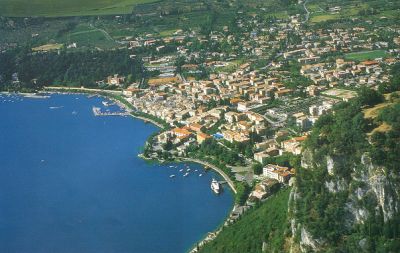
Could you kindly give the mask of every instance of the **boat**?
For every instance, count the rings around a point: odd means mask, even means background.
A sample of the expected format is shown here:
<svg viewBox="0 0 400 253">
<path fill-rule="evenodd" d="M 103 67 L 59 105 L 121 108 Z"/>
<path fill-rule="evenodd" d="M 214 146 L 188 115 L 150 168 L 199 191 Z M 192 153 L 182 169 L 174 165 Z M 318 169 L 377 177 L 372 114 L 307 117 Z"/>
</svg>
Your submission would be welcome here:
<svg viewBox="0 0 400 253">
<path fill-rule="evenodd" d="M 185 177 L 189 175 L 189 173 L 185 173 L 183 176 Z"/>
<path fill-rule="evenodd" d="M 190 172 L 190 169 L 185 170 L 188 172 Z"/>
<path fill-rule="evenodd" d="M 175 175 L 171 174 L 173 175 L 168 176 L 171 178 L 175 177 Z"/>
<path fill-rule="evenodd" d="M 218 181 L 213 178 L 211 184 L 211 189 L 215 192 L 213 193 L 219 194 L 220 192 L 220 186 L 218 182 Z"/>
<path fill-rule="evenodd" d="M 196 168 L 195 172 L 199 171 L 197 170 Z"/>
<path fill-rule="evenodd" d="M 178 170 L 181 172 L 184 170 L 182 169 Z"/>
<path fill-rule="evenodd" d="M 173 168 L 175 167 L 171 165 L 170 167 L 169 165 L 169 168 Z"/>
<path fill-rule="evenodd" d="M 199 174 L 199 178 L 200 177 L 204 174 Z"/>
</svg>

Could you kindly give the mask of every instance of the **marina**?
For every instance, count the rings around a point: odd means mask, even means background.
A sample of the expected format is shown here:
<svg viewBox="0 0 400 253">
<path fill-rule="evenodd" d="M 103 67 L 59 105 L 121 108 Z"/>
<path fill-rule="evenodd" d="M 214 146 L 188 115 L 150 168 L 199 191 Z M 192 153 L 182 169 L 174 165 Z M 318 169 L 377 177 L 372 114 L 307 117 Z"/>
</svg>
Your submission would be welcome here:
<svg viewBox="0 0 400 253">
<path fill-rule="evenodd" d="M 104 112 L 100 109 L 102 108 L 96 107 L 92 107 L 93 114 L 96 116 L 126 116 L 130 115 L 130 113 L 125 111 L 123 112 L 112 112 L 108 111 Z"/>
</svg>

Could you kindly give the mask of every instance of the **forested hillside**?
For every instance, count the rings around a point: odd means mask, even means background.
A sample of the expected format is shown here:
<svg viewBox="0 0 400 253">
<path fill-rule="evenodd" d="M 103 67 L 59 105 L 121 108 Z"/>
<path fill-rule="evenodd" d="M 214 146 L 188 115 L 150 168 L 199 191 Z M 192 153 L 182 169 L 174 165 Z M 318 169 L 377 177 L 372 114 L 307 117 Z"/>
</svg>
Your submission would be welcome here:
<svg viewBox="0 0 400 253">
<path fill-rule="evenodd" d="M 286 188 L 268 199 L 257 208 L 250 211 L 238 221 L 234 224 L 228 227 L 224 228 L 217 238 L 203 248 L 199 252 L 206 253 L 210 252 L 227 253 L 225 252 L 234 253 L 252 252 L 253 253 L 262 252 L 262 246 L 264 241 L 264 249 L 268 252 L 285 252 L 285 239 L 290 232 L 290 228 L 287 217 L 288 203 L 290 188 Z"/>
<path fill-rule="evenodd" d="M 335 108 L 333 113 L 321 117 L 315 125 L 311 134 L 305 146 L 302 162 L 302 167 L 298 169 L 297 185 L 295 189 L 292 221 L 295 225 L 292 229 L 297 249 L 302 251 L 325 252 L 397 252 L 400 247 L 400 216 L 399 212 L 400 182 L 399 172 L 400 156 L 400 97 L 398 92 L 389 93 L 384 96 L 373 90 L 364 89 L 359 92 L 359 97 L 348 103 L 344 103 Z M 397 88 L 398 74 L 394 74 L 392 84 L 384 87 L 389 90 Z"/>
</svg>

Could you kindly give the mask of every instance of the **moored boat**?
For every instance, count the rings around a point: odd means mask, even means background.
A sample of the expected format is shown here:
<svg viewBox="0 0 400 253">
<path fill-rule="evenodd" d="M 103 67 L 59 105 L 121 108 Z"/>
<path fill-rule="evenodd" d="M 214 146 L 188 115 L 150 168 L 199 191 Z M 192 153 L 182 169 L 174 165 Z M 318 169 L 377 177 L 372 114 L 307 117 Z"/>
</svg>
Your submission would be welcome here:
<svg viewBox="0 0 400 253">
<path fill-rule="evenodd" d="M 213 193 L 219 194 L 220 192 L 220 186 L 218 181 L 213 178 L 211 184 L 211 189 L 215 192 Z"/>
</svg>

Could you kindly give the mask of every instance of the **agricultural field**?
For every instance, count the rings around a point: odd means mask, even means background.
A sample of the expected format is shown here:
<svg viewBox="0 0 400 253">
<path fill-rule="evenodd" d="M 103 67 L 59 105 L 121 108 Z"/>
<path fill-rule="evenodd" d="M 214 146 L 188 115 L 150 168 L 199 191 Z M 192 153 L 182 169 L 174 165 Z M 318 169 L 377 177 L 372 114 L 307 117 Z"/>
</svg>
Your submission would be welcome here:
<svg viewBox="0 0 400 253">
<path fill-rule="evenodd" d="M 386 51 L 384 50 L 375 50 L 371 51 L 366 51 L 349 53 L 345 55 L 345 57 L 347 60 L 351 60 L 356 61 L 354 60 L 361 61 L 368 60 L 372 60 L 376 58 L 383 58 L 387 56 L 388 55 Z"/>
<path fill-rule="evenodd" d="M 156 2 L 160 0 L 82 0 L 70 0 L 66 1 L 60 0 L 0 0 L 0 16 L 15 17 L 21 17 L 36 16 L 49 17 L 78 16 L 101 15 L 126 14 L 131 13 L 135 5 Z"/>
<path fill-rule="evenodd" d="M 61 49 L 63 45 L 61 44 L 44 44 L 46 45 L 42 45 L 37 47 L 32 48 L 33 51 L 48 51 Z"/>
<path fill-rule="evenodd" d="M 399 6 L 398 2 L 377 0 L 370 0 L 366 1 L 354 0 L 342 1 L 344 0 L 319 1 L 311 0 L 307 5 L 308 10 L 311 12 L 310 19 L 311 23 L 318 23 L 328 21 L 351 18 L 378 19 L 385 17 L 389 19 L 393 18 L 397 18 L 399 15 Z M 334 8 L 338 8 L 338 10 L 330 10 L 330 8 Z M 370 12 L 375 11 L 372 13 Z"/>
</svg>

